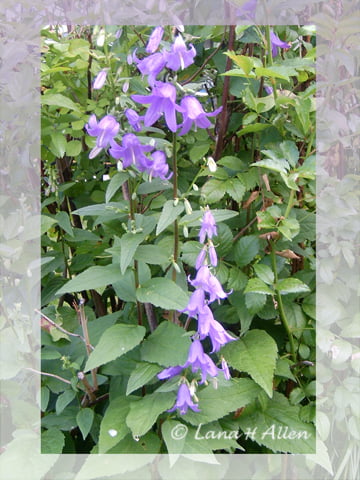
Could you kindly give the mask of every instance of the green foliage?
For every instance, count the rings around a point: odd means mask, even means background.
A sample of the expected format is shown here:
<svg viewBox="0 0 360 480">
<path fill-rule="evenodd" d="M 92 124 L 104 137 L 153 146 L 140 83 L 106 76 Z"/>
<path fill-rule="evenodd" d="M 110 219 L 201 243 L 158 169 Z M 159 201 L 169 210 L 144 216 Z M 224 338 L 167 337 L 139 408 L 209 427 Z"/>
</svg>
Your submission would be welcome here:
<svg viewBox="0 0 360 480">
<path fill-rule="evenodd" d="M 185 26 L 185 38 L 191 38 L 197 53 L 195 63 L 168 79 L 181 95 L 195 95 L 208 114 L 221 105 L 226 115 L 209 120 L 217 129 L 192 128 L 185 136 L 171 133 L 162 118 L 139 132 L 132 129 L 124 113 L 127 108 L 136 109 L 141 116 L 146 112 L 132 98 L 133 94 L 148 95 L 147 80 L 127 58 L 137 48 L 139 60 L 147 56 L 144 46 L 153 28 L 124 25 L 118 36 L 114 27 L 77 27 L 67 36 L 50 28 L 42 30 L 42 215 L 42 300 L 44 319 L 42 323 L 42 383 L 41 396 L 43 453 L 212 453 L 271 452 L 310 453 L 314 451 L 313 408 L 314 404 L 315 316 L 315 168 L 314 33 L 305 44 L 301 27 L 274 27 L 275 34 L 287 35 L 297 45 L 272 58 L 265 44 L 269 26 L 236 27 L 233 51 L 228 50 L 228 34 L 224 26 Z M 235 339 L 217 352 L 203 345 L 220 372 L 209 383 L 199 383 L 200 376 L 189 367 L 168 380 L 160 381 L 157 375 L 164 369 L 185 364 L 198 323 L 184 313 L 191 294 L 187 277 L 194 279 L 196 260 L 202 248 L 198 237 L 204 210 L 209 204 L 218 228 L 212 239 L 219 259 L 212 271 L 229 294 L 226 299 L 210 304 L 214 316 Z M 112 114 L 120 126 L 117 142 L 126 133 L 135 133 L 140 142 L 165 152 L 171 176 L 160 178 L 131 166 L 124 169 L 103 147 L 94 158 L 88 158 L 97 141 L 85 127 L 93 113 L 99 119 Z M 200 411 L 168 412 L 174 405 L 180 381 L 190 385 Z M 94 90 L 92 81 L 103 68 L 108 72 L 104 87 Z M 171 27 L 165 27 L 164 44 L 169 49 L 174 37 Z M 285 439 L 283 426 L 294 432 L 305 432 L 301 438 Z M 226 381 L 220 368 L 224 359 L 228 362 L 232 379 Z M 172 432 L 186 427 L 187 435 L 175 441 Z M 226 432 L 240 430 L 243 434 L 230 438 Z M 7 349 L 14 343 L 13 334 L 9 333 Z M 344 244 L 344 255 L 351 262 L 351 254 Z M 256 424 L 257 430 L 251 438 L 246 435 Z M 78 478 L 85 478 L 89 462 Z M 75 427 L 76 441 L 71 439 Z"/>
</svg>

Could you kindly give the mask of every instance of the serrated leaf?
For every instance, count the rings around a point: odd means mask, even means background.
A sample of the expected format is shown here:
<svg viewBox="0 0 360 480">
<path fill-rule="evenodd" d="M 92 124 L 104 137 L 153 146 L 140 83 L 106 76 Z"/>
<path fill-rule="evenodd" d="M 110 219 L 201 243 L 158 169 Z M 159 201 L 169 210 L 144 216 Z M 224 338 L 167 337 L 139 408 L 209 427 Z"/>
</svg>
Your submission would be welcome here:
<svg viewBox="0 0 360 480">
<path fill-rule="evenodd" d="M 280 294 L 284 295 L 294 293 L 299 293 L 310 292 L 310 288 L 304 283 L 300 280 L 296 278 L 285 278 L 287 279 L 282 279 L 278 281 L 275 287 L 280 293 Z"/>
<path fill-rule="evenodd" d="M 51 428 L 41 433 L 41 454 L 61 454 L 65 443 L 65 437 L 63 433 L 59 429 L 55 428 Z"/>
<path fill-rule="evenodd" d="M 277 356 L 277 345 L 273 338 L 264 331 L 255 329 L 249 331 L 242 337 L 238 340 L 227 344 L 221 351 L 221 353 L 230 365 L 240 371 L 247 372 L 253 379 L 257 383 L 265 390 L 269 397 L 272 397 L 273 391 L 273 379 Z"/>
<path fill-rule="evenodd" d="M 288 162 L 284 159 L 273 158 L 271 159 L 267 159 L 261 160 L 255 163 L 252 163 L 250 166 L 262 167 L 279 173 L 283 173 L 286 174 L 290 168 Z"/>
<path fill-rule="evenodd" d="M 158 235 L 177 219 L 179 215 L 183 212 L 184 208 L 183 203 L 178 203 L 178 205 L 174 206 L 174 200 L 168 200 L 164 205 L 159 219 L 156 231 L 156 235 Z"/>
<path fill-rule="evenodd" d="M 191 342 L 184 329 L 172 323 L 165 321 L 160 324 L 157 328 L 143 343 L 141 347 L 141 360 L 152 363 L 156 363 L 165 367 L 175 366 L 184 364 L 186 361 Z"/>
<path fill-rule="evenodd" d="M 260 245 L 258 237 L 254 235 L 248 235 L 250 236 L 245 236 L 240 239 L 235 245 L 234 252 L 236 262 L 239 267 L 243 267 L 249 264 L 254 258 L 258 253 L 260 249 Z"/>
<path fill-rule="evenodd" d="M 133 397 L 119 396 L 120 397 L 113 398 L 105 412 L 105 414 L 101 422 L 99 438 L 99 453 L 105 453 L 113 447 L 131 431 L 124 421 L 130 410 L 130 403 L 133 403 L 137 400 Z"/>
<path fill-rule="evenodd" d="M 84 440 L 85 440 L 90 431 L 94 418 L 94 412 L 95 411 L 90 408 L 82 408 L 78 413 L 76 417 L 77 424 L 82 434 Z"/>
<path fill-rule="evenodd" d="M 126 395 L 128 395 L 134 391 L 141 387 L 147 383 L 158 373 L 163 369 L 158 364 L 144 363 L 139 363 L 131 374 L 127 386 Z"/>
<path fill-rule="evenodd" d="M 274 274 L 272 270 L 268 265 L 262 264 L 255 264 L 253 267 L 257 276 L 264 282 L 269 285 L 273 284 L 274 280 Z"/>
<path fill-rule="evenodd" d="M 255 69 L 255 72 L 258 77 L 264 76 L 272 78 L 277 78 L 289 81 L 289 70 L 285 67 L 279 67 L 273 66 L 269 68 L 259 67 Z M 292 68 L 290 68 L 291 72 L 296 72 L 291 74 L 297 75 L 297 71 Z"/>
<path fill-rule="evenodd" d="M 286 397 L 278 392 L 274 392 L 273 399 L 268 400 L 266 409 L 262 410 L 253 410 L 246 411 L 239 417 L 238 422 L 241 428 L 244 432 L 249 431 L 253 432 L 251 439 L 269 448 L 274 452 L 287 452 L 297 454 L 315 453 L 316 443 L 316 436 L 314 425 L 304 422 L 299 419 L 299 407 L 290 405 Z"/>
<path fill-rule="evenodd" d="M 252 401 L 258 396 L 261 391 L 260 387 L 250 379 L 243 378 L 241 379 L 233 379 L 229 381 L 222 381 L 221 386 L 216 389 L 211 385 L 196 393 L 199 400 L 199 406 L 200 412 L 194 412 L 189 409 L 187 413 L 182 418 L 193 425 L 205 424 L 223 417 L 229 413 L 243 407 Z"/>
<path fill-rule="evenodd" d="M 90 355 L 83 370 L 88 371 L 105 364 L 123 355 L 141 342 L 145 335 L 146 331 L 145 327 L 141 326 L 133 325 L 118 324 L 109 328 L 104 332 L 99 341 Z"/>
<path fill-rule="evenodd" d="M 156 277 L 151 279 L 140 286 L 136 291 L 136 296 L 137 300 L 143 303 L 150 303 L 161 308 L 171 310 L 181 310 L 185 308 L 188 302 L 189 297 L 187 293 L 174 282 L 167 278 Z"/>
<path fill-rule="evenodd" d="M 108 203 L 114 195 L 119 189 L 126 181 L 129 177 L 128 173 L 126 172 L 117 172 L 116 174 L 112 176 L 107 187 L 105 197 L 105 202 Z"/>
<path fill-rule="evenodd" d="M 58 396 L 56 403 L 56 414 L 58 415 L 62 413 L 62 412 L 69 403 L 74 399 L 76 395 L 75 391 L 71 389 L 68 389 Z"/>
<path fill-rule="evenodd" d="M 236 202 L 240 203 L 241 202 L 246 190 L 246 188 L 242 181 L 238 178 L 231 178 L 227 180 L 226 179 L 225 186 L 226 191 Z"/>
<path fill-rule="evenodd" d="M 261 293 L 246 293 L 245 296 L 245 303 L 247 308 L 251 314 L 254 314 L 260 312 L 265 305 L 266 303 L 266 295 Z"/>
<path fill-rule="evenodd" d="M 61 295 L 65 293 L 81 291 L 90 289 L 94 289 L 114 283 L 121 278 L 120 266 L 111 264 L 106 266 L 94 266 L 89 268 L 72 279 L 68 281 L 65 285 L 56 292 L 56 295 Z"/>
<path fill-rule="evenodd" d="M 266 295 L 273 295 L 274 291 L 259 278 L 250 278 L 248 282 L 246 288 L 245 287 L 244 293 L 258 293 Z"/>
<path fill-rule="evenodd" d="M 252 69 L 254 65 L 253 61 L 248 56 L 242 55 L 237 55 L 232 52 L 229 51 L 224 53 L 226 55 L 232 59 L 236 65 L 240 67 L 246 75 L 248 75 Z"/>
<path fill-rule="evenodd" d="M 120 269 L 122 274 L 124 274 L 127 268 L 133 259 L 136 250 L 140 243 L 144 240 L 146 236 L 141 233 L 134 233 L 128 232 L 121 236 L 120 243 L 121 248 L 120 263 Z"/>
<path fill-rule="evenodd" d="M 205 183 L 201 190 L 201 194 L 205 197 L 205 201 L 210 204 L 217 202 L 222 199 L 226 192 L 225 181 L 215 179 L 211 179 Z"/>
<path fill-rule="evenodd" d="M 133 436 L 141 436 L 145 435 L 155 422 L 160 414 L 172 407 L 175 401 L 175 396 L 173 392 L 163 393 L 159 393 L 155 392 L 144 397 L 138 401 L 130 404 L 130 410 L 126 418 L 126 424 L 132 432 Z"/>
<path fill-rule="evenodd" d="M 79 107 L 79 105 L 75 104 L 72 100 L 65 96 L 61 94 L 55 94 L 49 93 L 51 94 L 47 94 L 41 95 L 41 105 L 57 106 L 62 108 L 66 108 L 68 110 L 73 110 L 79 112 L 81 111 Z"/>
</svg>

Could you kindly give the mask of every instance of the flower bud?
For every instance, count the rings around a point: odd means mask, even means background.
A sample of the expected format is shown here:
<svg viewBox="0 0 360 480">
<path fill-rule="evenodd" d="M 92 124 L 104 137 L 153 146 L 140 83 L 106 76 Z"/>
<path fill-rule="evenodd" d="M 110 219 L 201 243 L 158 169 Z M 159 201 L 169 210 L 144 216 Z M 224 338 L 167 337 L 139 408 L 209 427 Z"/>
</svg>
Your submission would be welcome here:
<svg viewBox="0 0 360 480">
<path fill-rule="evenodd" d="M 217 168 L 217 167 L 216 163 L 212 157 L 208 157 L 207 161 L 207 165 L 211 173 L 212 171 L 212 173 L 216 172 Z"/>
<path fill-rule="evenodd" d="M 194 191 L 198 191 L 199 190 L 198 186 L 194 183 L 192 186 L 192 187 Z"/>
<path fill-rule="evenodd" d="M 190 215 L 192 212 L 193 211 L 191 205 L 189 201 L 185 198 L 184 201 L 185 210 L 188 215 Z"/>
</svg>

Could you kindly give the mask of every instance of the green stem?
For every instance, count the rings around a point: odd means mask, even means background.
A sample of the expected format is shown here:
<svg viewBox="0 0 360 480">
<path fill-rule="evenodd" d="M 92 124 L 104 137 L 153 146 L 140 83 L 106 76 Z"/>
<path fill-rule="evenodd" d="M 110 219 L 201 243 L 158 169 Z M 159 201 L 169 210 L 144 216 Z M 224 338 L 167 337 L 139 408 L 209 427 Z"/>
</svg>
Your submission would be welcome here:
<svg viewBox="0 0 360 480">
<path fill-rule="evenodd" d="M 280 318 L 288 336 L 290 345 L 291 355 L 294 362 L 298 361 L 297 360 L 296 352 L 295 348 L 294 339 L 291 331 L 289 325 L 285 312 L 282 300 L 281 294 L 277 287 L 278 279 L 277 267 L 276 262 L 276 257 L 274 245 L 274 242 L 270 241 L 271 251 L 271 258 L 274 275 L 275 292 L 279 310 Z"/>
<path fill-rule="evenodd" d="M 266 25 L 265 28 L 266 47 L 267 49 L 267 63 L 270 68 L 273 64 L 273 61 L 271 44 L 270 33 L 270 25 Z M 270 78 L 272 84 L 275 103 L 276 105 L 277 98 L 276 83 L 276 79 L 272 77 Z"/>
<path fill-rule="evenodd" d="M 178 197 L 178 186 L 177 165 L 177 155 L 176 146 L 177 140 L 176 131 L 173 134 L 173 196 L 174 202 Z M 174 236 L 173 255 L 173 259 L 174 263 L 177 263 L 179 246 L 179 231 L 178 222 L 177 218 L 174 222 Z M 174 265 L 173 267 L 172 274 L 172 281 L 176 282 L 177 273 Z M 175 324 L 176 320 L 176 311 L 172 311 L 174 312 L 170 312 L 170 317 Z"/>
<path fill-rule="evenodd" d="M 290 192 L 289 198 L 286 210 L 284 215 L 285 219 L 289 216 L 291 209 L 292 208 L 295 196 L 295 192 L 297 192 L 293 189 L 291 189 Z"/>
</svg>

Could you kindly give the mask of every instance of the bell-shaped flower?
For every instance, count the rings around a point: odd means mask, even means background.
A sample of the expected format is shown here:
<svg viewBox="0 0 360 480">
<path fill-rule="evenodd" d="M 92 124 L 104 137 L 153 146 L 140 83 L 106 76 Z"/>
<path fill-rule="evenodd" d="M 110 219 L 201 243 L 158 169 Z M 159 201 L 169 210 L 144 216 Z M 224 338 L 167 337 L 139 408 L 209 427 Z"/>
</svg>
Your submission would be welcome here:
<svg viewBox="0 0 360 480">
<path fill-rule="evenodd" d="M 273 57 L 277 56 L 278 52 L 278 47 L 283 48 L 289 48 L 292 46 L 291 45 L 283 41 L 281 41 L 279 37 L 272 31 L 270 33 L 270 39 L 272 51 L 272 55 Z"/>
<path fill-rule="evenodd" d="M 224 376 L 226 380 L 230 380 L 231 377 L 228 365 L 225 359 L 222 356 L 221 362 L 222 368 L 221 368 L 224 374 Z"/>
<path fill-rule="evenodd" d="M 130 108 L 127 108 L 124 113 L 129 123 L 135 131 L 139 132 L 142 128 L 140 123 L 143 119 L 143 117 L 138 115 L 138 113 L 134 110 Z"/>
<path fill-rule="evenodd" d="M 148 152 L 154 149 L 149 145 L 142 145 L 139 140 L 133 133 L 128 133 L 123 136 L 122 141 L 122 146 L 121 146 L 114 142 L 110 148 L 109 152 L 113 158 L 118 159 L 123 158 L 123 168 L 126 168 L 132 165 L 138 166 L 141 162 L 145 162 L 148 160 L 144 152 Z"/>
<path fill-rule="evenodd" d="M 211 323 L 215 321 L 213 314 L 210 308 L 206 305 L 205 305 L 202 312 L 199 312 L 198 317 L 198 329 L 197 331 L 199 335 L 201 340 L 202 340 L 207 336 L 209 335 L 210 325 Z"/>
<path fill-rule="evenodd" d="M 223 109 L 220 107 L 213 112 L 209 113 L 205 112 L 200 102 L 193 96 L 185 96 L 181 101 L 180 106 L 184 109 L 183 116 L 183 121 L 179 135 L 184 135 L 189 131 L 193 124 L 195 124 L 195 127 L 203 128 L 207 128 L 211 127 L 211 123 L 207 117 L 212 117 L 217 115 Z"/>
<path fill-rule="evenodd" d="M 156 80 L 157 76 L 165 66 L 166 62 L 166 55 L 162 52 L 158 52 L 151 55 L 140 60 L 136 57 L 136 50 L 133 54 L 133 59 L 137 64 L 137 66 L 142 75 L 148 75 L 148 81 L 149 85 L 153 86 Z"/>
<path fill-rule="evenodd" d="M 192 401 L 190 391 L 188 386 L 184 383 L 182 383 L 179 388 L 177 395 L 177 399 L 174 406 L 167 412 L 172 412 L 178 409 L 181 415 L 186 414 L 189 408 L 196 412 L 200 412 L 199 407 Z"/>
<path fill-rule="evenodd" d="M 188 49 L 181 35 L 177 35 L 171 48 L 170 52 L 166 52 L 166 67 L 174 71 L 185 68 L 192 64 L 196 55 L 196 51 L 193 45 L 190 45 L 190 48 Z"/>
<path fill-rule="evenodd" d="M 96 142 L 96 146 L 91 151 L 88 158 L 94 158 L 101 150 L 106 148 L 114 143 L 114 137 L 118 134 L 120 126 L 114 117 L 110 115 L 106 115 L 98 123 L 95 115 L 94 114 L 90 116 L 88 124 L 85 125 L 86 130 L 89 135 L 97 137 Z"/>
<path fill-rule="evenodd" d="M 182 313 L 187 312 L 190 317 L 194 317 L 204 310 L 205 302 L 205 294 L 204 290 L 200 289 L 196 289 L 191 295 L 188 304 L 185 309 L 180 311 Z"/>
<path fill-rule="evenodd" d="M 150 105 L 144 117 L 144 126 L 152 126 L 160 117 L 163 113 L 168 127 L 172 132 L 176 131 L 178 127 L 176 121 L 176 111 L 182 112 L 184 110 L 176 104 L 176 90 L 175 86 L 169 83 L 160 82 L 156 82 L 151 94 L 147 96 L 145 95 L 132 95 L 132 99 L 136 102 L 143 104 L 148 104 Z"/>
<path fill-rule="evenodd" d="M 206 258 L 206 254 L 207 250 L 205 246 L 204 248 L 202 248 L 196 260 L 195 267 L 198 270 L 204 263 Z"/>
<path fill-rule="evenodd" d="M 211 353 L 219 351 L 221 347 L 229 342 L 237 339 L 228 334 L 221 324 L 215 320 L 209 323 L 209 331 L 208 333 L 212 343 L 212 349 Z"/>
<path fill-rule="evenodd" d="M 190 347 L 188 357 L 184 367 L 188 367 L 191 366 L 193 374 L 194 373 L 201 369 L 201 380 L 198 384 L 203 384 L 206 380 L 208 374 L 213 377 L 218 375 L 218 370 L 219 370 L 211 359 L 204 351 L 200 340 L 194 339 Z"/>
<path fill-rule="evenodd" d="M 169 167 L 166 161 L 166 157 L 164 152 L 160 151 L 156 151 L 151 154 L 152 160 L 149 160 L 148 166 L 146 170 L 150 177 L 157 177 L 163 180 L 167 180 L 172 177 L 172 172 L 167 176 L 169 169 Z"/>
<path fill-rule="evenodd" d="M 199 234 L 199 242 L 204 243 L 206 236 L 210 239 L 214 236 L 217 236 L 217 228 L 215 220 L 210 210 L 206 210 L 202 218 L 200 231 Z"/>
<path fill-rule="evenodd" d="M 218 262 L 216 251 L 214 246 L 210 240 L 209 248 L 209 252 L 210 262 L 212 266 L 216 267 Z"/>
<path fill-rule="evenodd" d="M 209 293 L 210 297 L 209 299 L 209 303 L 213 302 L 214 300 L 218 300 L 222 299 L 227 298 L 228 294 L 224 291 L 219 281 L 215 276 L 211 274 L 209 278 L 207 287 L 205 291 Z"/>
<path fill-rule="evenodd" d="M 107 75 L 107 70 L 103 69 L 97 75 L 94 81 L 93 85 L 93 89 L 101 89 L 105 83 Z"/>
<path fill-rule="evenodd" d="M 158 372 L 157 377 L 161 380 L 168 379 L 173 377 L 181 373 L 183 369 L 183 366 L 176 366 L 172 367 L 169 367 L 163 370 L 159 373 Z"/>
<path fill-rule="evenodd" d="M 154 53 L 157 49 L 160 43 L 163 36 L 164 31 L 163 27 L 159 26 L 157 26 L 153 31 L 150 36 L 146 47 L 146 52 L 149 53 Z"/>
</svg>

